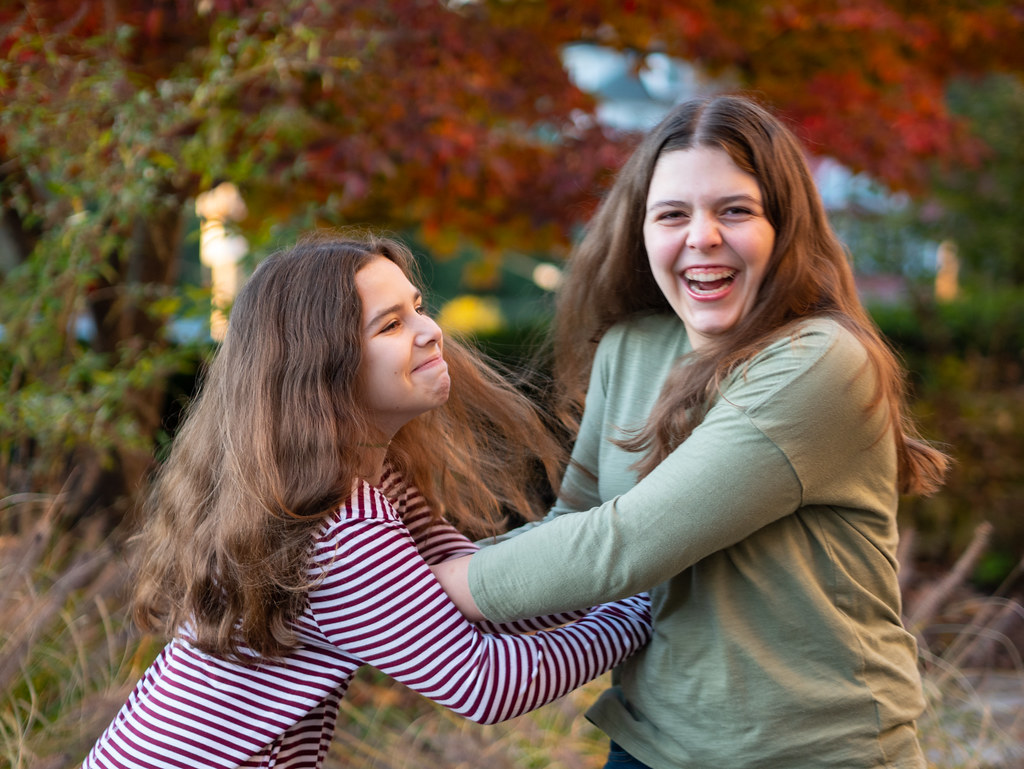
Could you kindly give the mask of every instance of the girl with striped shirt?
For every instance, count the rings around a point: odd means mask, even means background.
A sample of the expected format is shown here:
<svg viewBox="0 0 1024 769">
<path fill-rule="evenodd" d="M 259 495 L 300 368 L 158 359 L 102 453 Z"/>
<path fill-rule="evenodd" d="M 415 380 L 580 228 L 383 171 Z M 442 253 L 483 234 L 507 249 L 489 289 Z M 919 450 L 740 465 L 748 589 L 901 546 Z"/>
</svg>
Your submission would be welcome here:
<svg viewBox="0 0 1024 769">
<path fill-rule="evenodd" d="M 394 240 L 311 238 L 261 264 L 235 301 L 227 335 L 145 504 L 144 527 L 136 539 L 134 618 L 142 629 L 172 636 L 86 759 L 83 767 L 320 767 L 328 750 L 341 700 L 357 668 L 366 663 L 467 718 L 486 724 L 508 719 L 551 701 L 618 664 L 650 638 L 650 616 L 646 596 L 576 612 L 499 625 L 468 623 L 440 589 L 429 566 L 476 549 L 447 519 L 476 535 L 495 532 L 502 510 L 536 511 L 542 503 L 528 492 L 538 461 L 556 479 L 562 455 L 530 402 L 467 349 L 441 336 L 413 282 L 411 254 Z"/>
</svg>

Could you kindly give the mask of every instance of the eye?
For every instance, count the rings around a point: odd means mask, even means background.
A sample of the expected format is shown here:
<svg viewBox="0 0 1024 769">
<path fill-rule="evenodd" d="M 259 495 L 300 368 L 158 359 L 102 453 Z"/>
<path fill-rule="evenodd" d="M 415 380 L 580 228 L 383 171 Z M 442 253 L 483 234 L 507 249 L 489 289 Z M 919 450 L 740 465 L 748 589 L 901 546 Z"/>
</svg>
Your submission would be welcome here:
<svg viewBox="0 0 1024 769">
<path fill-rule="evenodd" d="M 415 307 L 416 313 L 422 315 L 427 315 L 428 312 L 424 304 L 420 304 Z"/>
<path fill-rule="evenodd" d="M 399 322 L 397 319 L 393 319 L 385 324 L 380 330 L 380 333 L 385 333 L 395 329 L 399 326 Z"/>
<path fill-rule="evenodd" d="M 760 209 L 755 206 L 738 204 L 727 206 L 722 212 L 722 216 L 733 218 L 746 218 L 759 215 Z"/>
</svg>

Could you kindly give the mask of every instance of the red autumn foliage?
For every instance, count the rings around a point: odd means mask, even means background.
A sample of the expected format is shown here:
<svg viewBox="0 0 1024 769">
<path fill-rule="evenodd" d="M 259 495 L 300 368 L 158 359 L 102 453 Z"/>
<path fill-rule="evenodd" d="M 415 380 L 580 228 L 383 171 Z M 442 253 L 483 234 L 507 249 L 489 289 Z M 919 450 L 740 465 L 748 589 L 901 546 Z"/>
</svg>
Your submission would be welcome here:
<svg viewBox="0 0 1024 769">
<path fill-rule="evenodd" d="M 705 71 L 754 92 L 786 114 L 814 152 L 828 154 L 897 188 L 919 189 L 929 162 L 969 162 L 978 151 L 946 107 L 943 90 L 949 78 L 1001 69 L 1022 70 L 1024 14 L 1020 3 L 970 3 L 948 0 L 923 7 L 897 0 L 872 0 L 854 5 L 834 0 L 728 3 L 583 0 L 513 3 L 497 0 L 464 3 L 358 0 L 334 4 L 282 3 L 262 0 L 35 0 L 0 12 L 0 51 L 17 59 L 23 77 L 49 79 L 50 98 L 59 99 L 70 78 L 83 77 L 89 68 L 60 71 L 48 66 L 47 55 L 82 61 L 98 54 L 86 42 L 126 26 L 135 32 L 125 43 L 104 52 L 120 58 L 130 76 L 123 89 L 152 87 L 159 79 L 204 76 L 220 24 L 230 18 L 248 38 L 264 45 L 285 36 L 308 45 L 279 46 L 294 61 L 261 62 L 247 70 L 243 40 L 220 41 L 217 55 L 235 57 L 239 79 L 228 106 L 240 116 L 223 145 L 225 154 L 252 154 L 267 162 L 266 172 L 247 182 L 247 199 L 271 216 L 304 202 L 330 199 L 340 219 L 420 226 L 427 235 L 455 227 L 489 246 L 549 247 L 565 242 L 572 225 L 585 216 L 604 174 L 621 160 L 627 141 L 599 129 L 592 119 L 594 103 L 571 84 L 558 52 L 566 44 L 583 40 L 641 52 L 657 51 L 692 61 Z M 271 121 L 261 135 L 247 131 L 270 107 L 290 109 L 294 120 L 286 127 Z M 195 171 L 177 179 L 185 198 L 210 181 Z M 168 131 L 195 132 L 206 115 L 198 113 L 195 122 L 166 127 Z M 38 32 L 46 48 L 18 45 L 19 39 Z M 10 95 L 15 82 L 0 85 Z"/>
</svg>

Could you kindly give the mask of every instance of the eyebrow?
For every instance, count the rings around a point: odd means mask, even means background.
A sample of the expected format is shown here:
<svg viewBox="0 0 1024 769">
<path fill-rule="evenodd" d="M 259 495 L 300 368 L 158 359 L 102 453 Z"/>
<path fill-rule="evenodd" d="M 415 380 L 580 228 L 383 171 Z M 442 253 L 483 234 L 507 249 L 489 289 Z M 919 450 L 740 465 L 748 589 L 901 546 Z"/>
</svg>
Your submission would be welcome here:
<svg viewBox="0 0 1024 769">
<path fill-rule="evenodd" d="M 364 330 L 368 330 L 378 323 L 384 317 L 390 314 L 400 312 L 405 303 L 396 303 L 375 313 L 367 322 L 364 327 Z M 422 299 L 422 292 L 417 289 L 412 296 L 412 301 L 415 302 Z"/>
<path fill-rule="evenodd" d="M 716 205 L 728 204 L 743 201 L 748 201 L 756 204 L 761 207 L 764 204 L 760 198 L 744 193 L 725 196 L 714 201 Z M 648 207 L 646 211 L 651 211 L 661 207 L 686 207 L 690 204 L 685 201 L 672 199 L 656 201 Z"/>
</svg>

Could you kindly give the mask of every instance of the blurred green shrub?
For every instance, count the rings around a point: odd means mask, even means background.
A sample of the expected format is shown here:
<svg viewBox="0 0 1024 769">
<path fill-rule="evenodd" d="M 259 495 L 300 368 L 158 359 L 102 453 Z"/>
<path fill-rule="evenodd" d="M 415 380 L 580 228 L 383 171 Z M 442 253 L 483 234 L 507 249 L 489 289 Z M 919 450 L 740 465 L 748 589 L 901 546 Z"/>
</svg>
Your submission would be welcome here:
<svg viewBox="0 0 1024 769">
<path fill-rule="evenodd" d="M 874 319 L 888 339 L 901 352 L 914 379 L 924 383 L 937 377 L 933 369 L 943 366 L 942 359 L 948 355 L 963 360 L 973 359 L 980 368 L 981 381 L 970 382 L 972 386 L 999 387 L 1020 383 L 1024 357 L 1024 288 L 1011 286 L 992 290 L 964 292 L 957 300 L 942 303 L 928 302 L 877 305 L 869 308 Z"/>
<path fill-rule="evenodd" d="M 904 358 L 909 369 L 915 410 L 927 438 L 945 444 L 955 461 L 945 488 L 931 499 L 905 499 L 901 508 L 902 524 L 915 528 L 919 556 L 948 564 L 955 553 L 962 551 L 979 521 L 988 521 L 995 527 L 991 551 L 980 560 L 974 579 L 988 587 L 1001 581 L 1024 552 L 1024 519 L 1020 516 L 1024 495 L 1024 288 L 1008 287 L 993 291 L 968 293 L 949 303 L 876 307 L 871 310 L 881 329 Z"/>
</svg>

